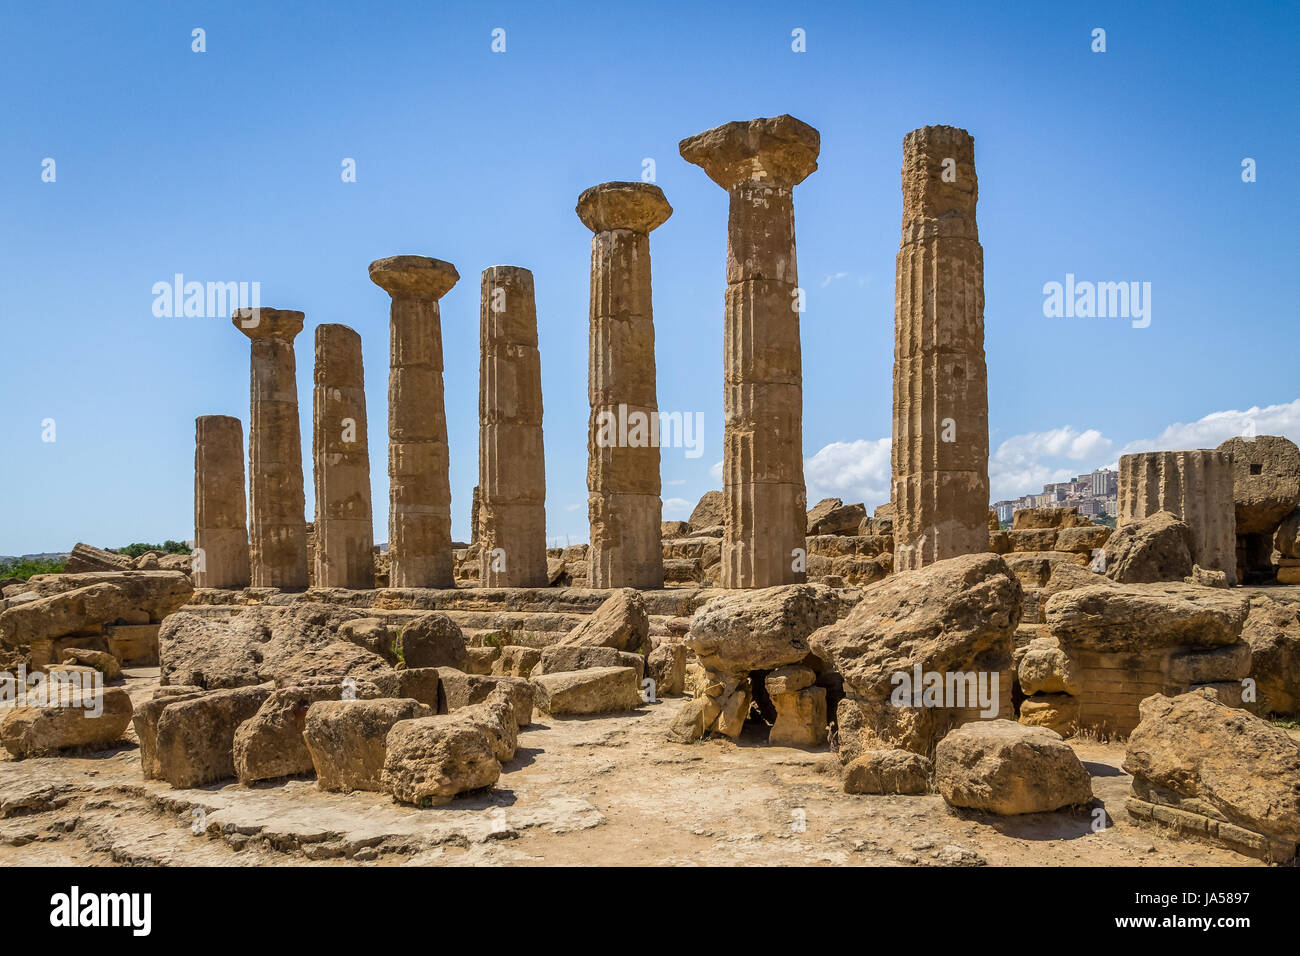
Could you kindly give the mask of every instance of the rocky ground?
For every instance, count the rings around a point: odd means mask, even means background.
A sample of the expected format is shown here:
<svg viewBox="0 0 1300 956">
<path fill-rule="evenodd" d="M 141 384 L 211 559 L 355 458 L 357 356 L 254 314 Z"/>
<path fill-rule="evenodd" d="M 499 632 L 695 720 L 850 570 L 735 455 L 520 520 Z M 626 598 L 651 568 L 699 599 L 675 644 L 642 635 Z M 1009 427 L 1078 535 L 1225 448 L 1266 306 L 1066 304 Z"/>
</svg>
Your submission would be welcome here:
<svg viewBox="0 0 1300 956">
<path fill-rule="evenodd" d="M 142 777 L 135 745 L 76 757 L 0 760 L 0 865 L 325 865 L 608 864 L 681 865 L 1257 865 L 1253 860 L 1133 824 L 1123 808 L 1131 780 L 1122 770 L 1123 745 L 1082 739 L 1070 742 L 1092 775 L 1093 791 L 1110 818 L 1106 829 L 1094 833 L 1092 809 L 1008 818 L 958 814 L 938 796 L 849 796 L 842 792 L 832 753 L 766 746 L 758 735 L 686 745 L 666 741 L 665 731 L 685 699 L 678 698 L 643 707 L 634 714 L 582 719 L 543 719 L 521 733 L 519 750 L 491 794 L 458 799 L 449 807 L 415 809 L 378 793 L 323 794 L 309 778 L 249 788 L 233 783 L 183 791 Z M 138 704 L 157 686 L 157 670 L 129 670 L 128 688 Z"/>
</svg>

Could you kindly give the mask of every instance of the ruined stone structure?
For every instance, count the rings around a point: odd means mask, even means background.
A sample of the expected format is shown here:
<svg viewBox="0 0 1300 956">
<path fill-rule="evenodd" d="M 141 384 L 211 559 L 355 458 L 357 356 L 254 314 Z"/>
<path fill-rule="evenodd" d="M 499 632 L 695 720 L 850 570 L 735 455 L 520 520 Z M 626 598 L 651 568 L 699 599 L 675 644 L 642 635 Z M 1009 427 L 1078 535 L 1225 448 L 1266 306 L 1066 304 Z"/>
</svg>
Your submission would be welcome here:
<svg viewBox="0 0 1300 956">
<path fill-rule="evenodd" d="M 305 503 L 293 339 L 303 329 L 303 312 L 264 308 L 236 310 L 232 323 L 251 340 L 251 401 L 249 443 L 249 464 L 251 525 L 250 548 L 252 586 L 291 589 L 308 587 Z"/>
<path fill-rule="evenodd" d="M 575 211 L 592 233 L 589 360 L 588 504 L 591 546 L 589 554 L 590 587 L 599 588 L 625 587 L 656 588 L 664 585 L 660 530 L 662 512 L 656 383 L 649 234 L 673 213 L 660 188 L 651 184 L 613 182 L 592 187 L 581 194 Z"/>
<path fill-rule="evenodd" d="M 512 266 L 493 266 L 483 271 L 480 321 L 479 476 L 473 519 L 476 524 L 472 541 L 478 545 L 481 585 L 489 587 L 545 587 L 548 582 L 546 546 L 545 481 L 542 420 L 543 409 L 533 275 L 528 269 Z"/>
<path fill-rule="evenodd" d="M 988 508 L 989 504 L 987 376 L 984 348 L 983 256 L 976 223 L 977 187 L 973 138 L 967 131 L 942 125 L 916 129 L 904 137 L 902 238 L 898 255 L 895 298 L 895 351 L 893 377 L 892 500 L 894 507 L 895 571 L 909 570 L 960 555 L 989 549 Z"/>
<path fill-rule="evenodd" d="M 1218 447 L 1218 451 L 1231 453 L 1233 460 L 1233 495 L 1235 503 L 1235 530 L 1237 537 L 1237 573 L 1241 583 L 1271 583 L 1276 576 L 1278 583 L 1297 583 L 1296 562 L 1284 543 L 1279 543 L 1281 567 L 1274 567 L 1273 558 L 1276 533 L 1283 522 L 1289 518 L 1300 504 L 1300 449 L 1288 439 L 1277 435 L 1231 438 Z"/>
<path fill-rule="evenodd" d="M 244 476 L 242 427 L 239 419 L 230 416 L 210 415 L 196 418 L 195 483 L 195 561 L 193 575 L 195 586 L 207 588 L 245 588 L 251 582 Z"/>
<path fill-rule="evenodd" d="M 374 587 L 373 530 L 361 336 L 348 326 L 326 323 L 315 330 L 315 360 L 313 407 L 313 448 L 316 509 L 315 513 L 314 586 L 360 589 Z"/>
<path fill-rule="evenodd" d="M 394 256 L 370 263 L 369 277 L 392 297 L 390 316 L 389 441 L 390 508 L 389 527 L 390 588 L 453 587 L 451 533 L 449 458 L 444 398 L 443 361 L 439 300 L 460 278 L 453 264 L 421 256 Z"/>
<path fill-rule="evenodd" d="M 786 114 L 778 117 L 729 123 L 681 141 L 680 155 L 700 168 L 729 194 L 728 244 L 724 320 L 724 399 L 725 421 L 723 465 L 724 523 L 722 586 L 729 588 L 759 588 L 805 581 L 805 492 L 802 451 L 802 378 L 799 321 L 803 293 L 798 289 L 792 188 L 816 170 L 821 138 L 815 129 Z"/>
<path fill-rule="evenodd" d="M 1230 586 L 1237 583 L 1236 560 L 1236 537 L 1233 492 L 1233 461 L 1229 451 L 1201 450 L 1146 452 L 1121 456 L 1119 463 L 1118 508 L 1117 523 L 1119 527 L 1165 510 L 1184 521 L 1192 530 L 1195 546 L 1194 562 L 1206 570 L 1224 571 Z"/>
</svg>

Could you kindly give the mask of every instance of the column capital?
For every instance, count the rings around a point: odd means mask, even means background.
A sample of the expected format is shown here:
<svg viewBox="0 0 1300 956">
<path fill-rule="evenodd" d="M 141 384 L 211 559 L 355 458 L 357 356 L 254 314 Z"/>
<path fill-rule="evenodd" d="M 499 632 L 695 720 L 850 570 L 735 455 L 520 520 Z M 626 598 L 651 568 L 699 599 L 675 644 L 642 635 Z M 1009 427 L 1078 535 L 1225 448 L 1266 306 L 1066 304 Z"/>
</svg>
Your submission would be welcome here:
<svg viewBox="0 0 1300 956">
<path fill-rule="evenodd" d="M 252 340 L 275 339 L 290 342 L 302 331 L 305 316 L 302 311 L 282 310 L 266 307 L 237 309 L 232 316 L 232 324 Z"/>
<path fill-rule="evenodd" d="M 671 215 L 673 210 L 660 187 L 651 183 L 635 182 L 607 182 L 589 188 L 580 195 L 575 211 L 582 222 L 594 233 L 622 229 L 647 234 L 663 224 Z"/>
<path fill-rule="evenodd" d="M 459 280 L 459 274 L 454 265 L 445 261 L 429 257 L 410 255 L 399 255 L 376 260 L 369 265 L 369 278 L 395 298 L 406 296 L 437 300 L 447 293 Z"/>
<path fill-rule="evenodd" d="M 682 140 L 679 144 L 679 152 L 685 160 L 701 167 L 714 182 L 728 190 L 747 181 L 766 183 L 776 186 L 791 187 L 801 182 L 816 169 L 820 146 L 820 135 L 816 129 L 789 115 L 784 114 L 777 117 L 731 122 Z"/>
</svg>

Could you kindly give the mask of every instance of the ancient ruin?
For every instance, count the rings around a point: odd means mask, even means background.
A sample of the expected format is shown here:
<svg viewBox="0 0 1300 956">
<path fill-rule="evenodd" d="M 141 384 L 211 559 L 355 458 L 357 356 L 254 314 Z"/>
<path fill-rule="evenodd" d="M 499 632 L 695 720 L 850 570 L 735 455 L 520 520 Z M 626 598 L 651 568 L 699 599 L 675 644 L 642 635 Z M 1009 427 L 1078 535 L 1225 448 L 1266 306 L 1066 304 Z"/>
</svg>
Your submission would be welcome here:
<svg viewBox="0 0 1300 956">
<path fill-rule="evenodd" d="M 543 415 L 540 362 L 532 272 L 517 266 L 493 266 L 483 272 L 480 320 L 479 483 L 476 489 L 473 542 L 479 548 L 479 584 L 488 587 L 539 587 L 548 584 L 546 551 L 545 476 L 542 421 Z"/>
<path fill-rule="evenodd" d="M 197 587 L 241 589 L 251 584 L 250 557 L 245 495 L 243 430 L 239 419 L 228 416 L 209 415 L 196 418 L 195 481 L 195 551 L 198 556 L 193 567 L 194 582 Z"/>
<path fill-rule="evenodd" d="M 591 542 L 548 547 L 539 324 L 532 271 L 502 264 L 482 270 L 479 307 L 478 464 L 469 544 L 454 543 L 440 302 L 459 274 L 445 261 L 402 255 L 371 262 L 368 277 L 389 294 L 389 547 L 374 541 L 361 333 L 337 323 L 316 326 L 312 408 L 313 523 L 306 524 L 294 343 L 305 315 L 267 308 L 236 310 L 232 321 L 252 341 L 247 506 L 240 420 L 209 414 L 195 420 L 194 554 L 175 542 L 114 552 L 78 541 L 61 572 L 0 579 L 0 861 L 64 864 L 279 863 L 766 862 L 903 865 L 1057 864 L 1068 853 L 1102 865 L 1294 863 L 1300 844 L 1300 452 L 1287 438 L 1251 435 L 1208 449 L 1141 452 L 1120 458 L 1117 527 L 1088 505 L 990 510 L 982 250 L 977 233 L 973 137 L 951 126 L 923 126 L 904 137 L 902 240 L 896 262 L 891 500 L 876 507 L 835 497 L 805 501 L 799 287 L 792 190 L 818 167 L 820 134 L 789 115 L 726 124 L 680 142 L 680 154 L 728 191 L 722 488 L 705 492 L 686 520 L 663 521 L 649 236 L 673 211 L 653 183 L 608 181 L 580 194 L 576 214 L 591 231 L 587 481 Z"/>
<path fill-rule="evenodd" d="M 591 540 L 588 581 L 592 587 L 661 587 L 664 579 L 659 532 L 661 518 L 659 433 L 649 246 L 649 235 L 673 213 L 661 190 L 652 184 L 611 182 L 592 187 L 580 195 L 576 214 L 592 232 L 588 390 L 591 409 L 588 433 L 588 505 Z"/>
<path fill-rule="evenodd" d="M 361 339 L 355 331 L 343 325 L 323 324 L 315 330 L 316 357 L 313 399 L 313 446 L 316 510 L 314 526 L 315 587 L 369 588 L 374 586 L 373 527 L 371 510 L 370 469 Z"/>
<path fill-rule="evenodd" d="M 1149 452 L 1122 456 L 1119 463 L 1118 522 L 1119 526 L 1143 519 L 1163 511 L 1183 520 L 1193 532 L 1193 563 L 1206 569 L 1224 572 L 1230 585 L 1237 583 L 1236 538 L 1233 498 L 1233 462 L 1230 452 L 1200 449 L 1189 451 Z"/>
<path fill-rule="evenodd" d="M 681 141 L 681 157 L 705 170 L 709 178 L 728 192 L 729 204 L 724 323 L 724 412 L 723 489 L 725 509 L 721 586 L 729 588 L 760 588 L 803 581 L 806 577 L 804 533 L 806 504 L 802 451 L 802 368 L 799 321 L 803 303 L 798 283 L 792 189 L 816 170 L 821 138 L 815 129 L 789 115 L 729 123 Z"/>
<path fill-rule="evenodd" d="M 370 263 L 370 279 L 390 294 L 389 463 L 390 492 L 389 551 L 391 587 L 450 587 L 453 583 L 451 544 L 449 457 L 444 399 L 442 336 L 438 301 L 460 278 L 452 264 L 422 256 L 395 256 Z"/>
<path fill-rule="evenodd" d="M 989 499 L 987 372 L 984 353 L 983 253 L 976 221 L 978 185 L 974 163 L 974 139 L 967 131 L 941 125 L 912 130 L 904 139 L 902 237 L 897 259 L 893 388 L 892 499 L 894 507 L 894 565 L 900 571 L 916 569 L 942 559 L 988 550 L 987 520 Z"/>
<path fill-rule="evenodd" d="M 308 587 L 305 503 L 294 347 L 293 340 L 303 328 L 303 312 L 263 308 L 235 311 L 232 323 L 251 340 L 251 398 L 248 459 L 251 581 L 253 587 L 292 589 Z"/>
</svg>

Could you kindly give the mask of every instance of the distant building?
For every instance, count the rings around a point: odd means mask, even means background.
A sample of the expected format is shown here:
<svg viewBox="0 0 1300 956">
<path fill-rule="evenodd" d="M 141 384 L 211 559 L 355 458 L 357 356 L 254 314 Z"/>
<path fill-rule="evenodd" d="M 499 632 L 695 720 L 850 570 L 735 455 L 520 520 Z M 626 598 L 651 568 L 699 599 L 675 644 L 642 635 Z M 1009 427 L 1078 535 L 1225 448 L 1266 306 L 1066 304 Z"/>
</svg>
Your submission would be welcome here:
<svg viewBox="0 0 1300 956">
<path fill-rule="evenodd" d="M 1073 480 L 1045 484 L 1041 493 L 1023 496 L 1017 499 L 1000 501 L 993 505 L 1000 521 L 1013 521 L 1015 512 L 1029 508 L 1074 507 L 1082 517 L 1117 516 L 1118 472 L 1107 469 L 1099 469 L 1088 474 L 1076 476 Z"/>
</svg>

